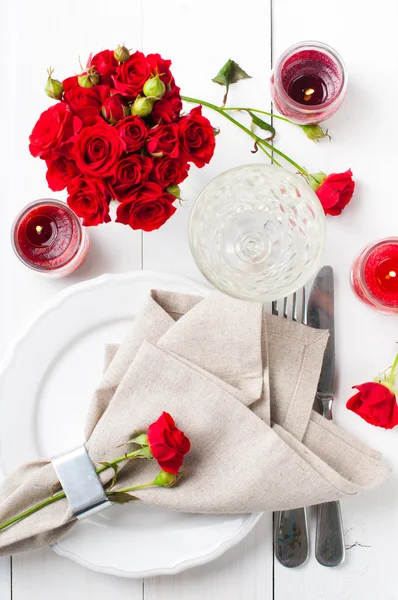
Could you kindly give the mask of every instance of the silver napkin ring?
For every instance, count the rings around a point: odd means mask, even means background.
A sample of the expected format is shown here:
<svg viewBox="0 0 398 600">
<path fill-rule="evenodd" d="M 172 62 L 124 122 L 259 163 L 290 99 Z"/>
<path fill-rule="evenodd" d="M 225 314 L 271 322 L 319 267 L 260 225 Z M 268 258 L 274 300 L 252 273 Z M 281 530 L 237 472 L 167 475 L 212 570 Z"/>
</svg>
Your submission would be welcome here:
<svg viewBox="0 0 398 600">
<path fill-rule="evenodd" d="M 52 463 L 59 479 L 61 485 L 72 508 L 75 517 L 80 520 L 92 515 L 110 506 L 111 502 L 108 499 L 85 447 L 83 446 L 68 453 L 52 459 Z"/>
</svg>

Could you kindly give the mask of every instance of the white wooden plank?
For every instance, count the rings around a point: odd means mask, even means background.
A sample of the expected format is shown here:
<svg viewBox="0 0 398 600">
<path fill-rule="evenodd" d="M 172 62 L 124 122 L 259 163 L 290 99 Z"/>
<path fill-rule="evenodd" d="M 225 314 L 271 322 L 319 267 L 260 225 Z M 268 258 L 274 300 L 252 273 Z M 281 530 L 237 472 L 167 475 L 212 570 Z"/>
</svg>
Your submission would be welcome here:
<svg viewBox="0 0 398 600">
<path fill-rule="evenodd" d="M 389 432 L 372 427 L 345 409 L 345 402 L 353 394 L 350 386 L 371 379 L 390 363 L 396 351 L 395 320 L 373 312 L 358 301 L 350 289 L 349 270 L 355 255 L 368 241 L 396 234 L 398 208 L 393 191 L 397 156 L 395 144 L 398 126 L 387 107 L 398 92 L 398 84 L 395 73 L 398 56 L 395 31 L 398 17 L 398 7 L 394 0 L 384 0 L 376 5 L 338 0 L 331 5 L 311 0 L 274 2 L 273 19 L 273 54 L 275 58 L 291 44 L 304 39 L 319 39 L 336 48 L 345 61 L 349 74 L 347 97 L 339 112 L 327 122 L 333 139 L 331 143 L 314 144 L 291 126 L 277 123 L 278 134 L 275 143 L 311 171 L 342 172 L 351 166 L 357 183 L 357 190 L 351 204 L 339 218 L 328 217 L 328 238 L 324 261 L 334 266 L 336 277 L 336 336 L 338 372 L 335 418 L 340 425 L 385 454 L 386 461 L 396 470 L 398 466 L 396 431 Z M 357 544 L 347 552 L 346 563 L 337 569 L 326 569 L 315 561 L 312 543 L 310 560 L 302 568 L 287 570 L 276 564 L 275 577 L 275 599 L 280 600 L 290 597 L 293 589 L 295 600 L 370 599 L 391 600 L 398 596 L 393 575 L 396 559 L 395 529 L 397 525 L 398 483 L 394 475 L 382 488 L 342 501 L 342 508 L 347 545 Z"/>
<path fill-rule="evenodd" d="M 20 265 L 13 255 L 9 241 L 9 230 L 16 213 L 28 202 L 41 197 L 56 197 L 65 199 L 65 192 L 53 194 L 47 188 L 43 163 L 31 157 L 28 151 L 28 136 L 40 113 L 51 104 L 43 91 L 48 65 L 56 66 L 56 75 L 61 79 L 79 70 L 79 54 L 84 64 L 89 52 L 116 46 L 122 42 L 140 48 L 142 16 L 141 0 L 122 0 L 114 5 L 105 0 L 81 2 L 73 0 L 65 4 L 43 0 L 31 3 L 27 0 L 17 2 L 1 3 L 0 42 L 3 77 L 7 82 L 7 94 L 1 94 L 0 105 L 2 114 L 7 116 L 3 123 L 2 144 L 0 150 L 0 163 L 2 187 L 2 218 L 0 222 L 0 256 L 3 284 L 0 296 L 0 352 L 2 356 L 8 344 L 24 323 L 56 292 L 74 283 L 108 272 L 118 272 L 139 269 L 141 265 L 141 234 L 121 225 L 111 224 L 91 229 L 92 246 L 89 256 L 80 270 L 68 278 L 57 281 L 42 280 Z M 47 600 L 54 597 L 64 598 L 93 596 L 99 599 L 112 598 L 138 600 L 142 597 L 142 581 L 123 580 L 90 572 L 66 559 L 56 556 L 48 548 L 34 553 L 15 556 L 13 560 L 13 600 Z M 9 561 L 0 562 L 0 599 L 11 598 L 10 583 L 7 568 Z"/>
<path fill-rule="evenodd" d="M 221 104 L 223 89 L 210 81 L 229 57 L 235 60 L 254 78 L 230 88 L 230 105 L 247 105 L 257 97 L 269 111 L 270 104 L 267 75 L 270 64 L 270 2 L 252 2 L 251 11 L 237 10 L 226 0 L 215 2 L 204 0 L 200 6 L 180 0 L 174 1 L 170 14 L 163 0 L 154 0 L 144 5 L 144 25 L 143 30 L 144 52 L 159 52 L 166 58 L 172 59 L 172 71 L 183 94 Z M 188 600 L 222 598 L 237 600 L 245 597 L 266 600 L 272 599 L 272 551 L 271 518 L 268 514 L 246 540 L 215 562 L 173 577 L 162 577 L 144 581 L 145 600 Z M 194 264 L 189 248 L 188 237 L 188 220 L 193 203 L 201 189 L 216 175 L 229 168 L 253 161 L 264 161 L 264 156 L 251 155 L 252 143 L 224 119 L 213 112 L 203 110 L 214 126 L 220 127 L 215 156 L 210 164 L 201 170 L 192 166 L 189 177 L 182 185 L 182 193 L 187 202 L 159 231 L 144 234 L 143 263 L 145 267 L 180 273 L 200 281 L 205 281 Z"/>
</svg>

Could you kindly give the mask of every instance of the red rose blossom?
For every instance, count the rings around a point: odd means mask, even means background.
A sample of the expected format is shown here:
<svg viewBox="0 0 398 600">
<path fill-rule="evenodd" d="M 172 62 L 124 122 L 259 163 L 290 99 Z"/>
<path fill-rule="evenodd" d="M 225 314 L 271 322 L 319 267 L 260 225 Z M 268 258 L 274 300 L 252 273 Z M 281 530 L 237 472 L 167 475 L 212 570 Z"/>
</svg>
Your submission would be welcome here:
<svg viewBox="0 0 398 600">
<path fill-rule="evenodd" d="M 130 111 L 127 105 L 121 100 L 119 96 L 115 95 L 107 98 L 104 103 L 101 109 L 101 113 L 104 119 L 111 124 L 115 124 L 122 120 L 130 114 Z"/>
<path fill-rule="evenodd" d="M 121 160 L 117 164 L 113 176 L 108 181 L 115 198 L 120 201 L 124 201 L 129 199 L 133 195 L 136 188 L 138 186 L 148 179 L 149 174 L 152 168 L 152 159 L 147 156 L 142 156 L 139 154 L 133 154 Z"/>
<path fill-rule="evenodd" d="M 359 385 L 353 387 L 359 391 L 347 401 L 346 407 L 350 410 L 357 414 L 367 422 L 373 425 L 387 429 L 391 429 L 398 424 L 398 408 L 395 394 L 383 384 L 374 382 L 369 382 Z"/>
<path fill-rule="evenodd" d="M 157 155 L 168 156 L 171 158 L 177 158 L 179 154 L 178 126 L 175 124 L 158 125 L 148 132 L 147 150 L 150 154 Z"/>
<path fill-rule="evenodd" d="M 78 77 L 79 76 L 75 75 L 68 78 L 67 78 L 62 82 L 64 90 L 64 94 L 73 88 L 78 87 Z"/>
<path fill-rule="evenodd" d="M 65 102 L 69 105 L 73 113 L 81 119 L 83 120 L 87 117 L 94 117 L 99 115 L 101 107 L 107 97 L 109 90 L 109 86 L 97 85 L 91 88 L 73 87 L 64 93 Z"/>
<path fill-rule="evenodd" d="M 156 182 L 164 188 L 171 184 L 178 184 L 185 180 L 188 175 L 190 165 L 182 159 L 172 159 L 168 157 L 154 158 L 153 169 L 149 179 Z"/>
<path fill-rule="evenodd" d="M 173 204 L 175 197 L 168 193 L 163 191 L 161 187 L 157 184 L 152 182 L 146 182 L 136 190 L 129 200 L 120 204 L 117 209 L 117 217 L 115 221 L 128 225 L 133 229 L 141 229 L 148 232 L 159 228 L 173 215 L 176 209 Z"/>
<path fill-rule="evenodd" d="M 113 78 L 114 87 L 116 91 L 130 100 L 134 100 L 141 91 L 145 83 L 151 74 L 151 68 L 144 54 L 137 51 L 125 62 L 118 66 L 116 74 Z"/>
<path fill-rule="evenodd" d="M 183 432 L 177 428 L 173 419 L 169 413 L 163 412 L 157 421 L 151 424 L 148 429 L 148 441 L 151 452 L 153 456 L 158 462 L 161 469 L 169 473 L 178 474 L 183 462 L 185 456 L 190 450 L 190 442 Z"/>
<path fill-rule="evenodd" d="M 169 92 L 164 95 L 159 101 L 155 102 L 151 115 L 155 123 L 170 123 L 178 118 L 182 110 L 182 102 L 180 94 L 180 88 L 176 86 Z"/>
<path fill-rule="evenodd" d="M 83 221 L 83 226 L 95 226 L 101 223 L 110 221 L 109 210 L 110 195 L 107 189 L 102 182 L 80 176 L 72 180 L 68 186 L 68 193 L 67 202 L 69 206 Z"/>
<path fill-rule="evenodd" d="M 201 167 L 210 162 L 214 152 L 215 146 L 215 138 L 213 129 L 208 119 L 202 116 L 202 107 L 198 106 L 191 110 L 189 114 L 181 118 L 179 122 L 179 136 L 182 152 L 187 160 L 194 163 L 197 167 Z"/>
<path fill-rule="evenodd" d="M 101 84 L 111 85 L 111 76 L 116 73 L 118 64 L 114 56 L 114 51 L 108 50 L 103 50 L 91 58 L 88 63 L 87 67 L 94 68 L 97 73 L 101 75 Z"/>
<path fill-rule="evenodd" d="M 153 75 L 159 75 L 164 84 L 170 89 L 175 85 L 173 76 L 170 71 L 171 61 L 163 58 L 158 54 L 150 54 L 146 57 L 150 68 Z"/>
<path fill-rule="evenodd" d="M 350 201 L 353 195 L 355 187 L 355 183 L 352 178 L 352 172 L 350 169 L 345 172 L 340 174 L 334 174 L 328 175 L 316 190 L 316 194 L 318 197 L 326 214 L 335 216 L 340 215 L 342 211 Z"/>
<path fill-rule="evenodd" d="M 49 188 L 53 191 L 60 191 L 64 189 L 72 179 L 79 174 L 76 163 L 65 156 L 62 155 L 55 159 L 46 159 L 47 169 L 46 177 Z"/>
<path fill-rule="evenodd" d="M 75 143 L 73 151 L 73 156 L 80 171 L 84 174 L 90 175 L 94 177 L 103 177 L 112 176 L 117 162 L 122 153 L 123 149 L 117 130 L 113 127 L 103 122 L 84 128 Z"/>
<path fill-rule="evenodd" d="M 116 126 L 125 151 L 129 153 L 135 152 L 139 150 L 143 147 L 148 134 L 148 131 L 144 122 L 140 117 L 135 115 L 126 118 Z"/>
<path fill-rule="evenodd" d="M 74 135 L 77 134 L 81 127 L 81 120 L 76 117 L 74 117 L 69 107 L 64 103 L 60 102 L 52 106 L 41 114 L 29 138 L 30 142 L 29 149 L 31 154 L 35 157 L 56 159 L 60 154 L 62 147 L 68 142 L 70 142 Z"/>
</svg>

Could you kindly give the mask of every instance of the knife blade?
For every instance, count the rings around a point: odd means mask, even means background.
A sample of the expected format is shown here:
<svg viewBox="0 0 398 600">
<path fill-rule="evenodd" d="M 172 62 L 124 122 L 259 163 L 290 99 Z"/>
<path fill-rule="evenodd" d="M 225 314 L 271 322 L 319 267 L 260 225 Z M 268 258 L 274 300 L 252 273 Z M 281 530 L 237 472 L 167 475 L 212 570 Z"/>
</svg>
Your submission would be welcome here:
<svg viewBox="0 0 398 600">
<path fill-rule="evenodd" d="M 332 419 L 332 409 L 335 371 L 335 337 L 334 314 L 334 276 L 332 266 L 323 266 L 316 276 L 310 293 L 307 310 L 307 322 L 310 327 L 321 329 L 328 329 L 330 334 L 325 351 L 323 361 L 322 368 L 318 385 L 314 408 L 328 419 Z"/>
<path fill-rule="evenodd" d="M 325 351 L 319 380 L 314 405 L 323 416 L 331 420 L 334 388 L 335 364 L 335 334 L 334 311 L 334 274 L 331 266 L 323 266 L 316 276 L 310 294 L 307 309 L 307 322 L 309 326 L 321 329 L 328 329 L 330 334 Z M 345 555 L 344 537 L 340 505 L 339 501 L 332 501 L 317 506 L 317 525 L 315 551 L 315 555 L 319 563 L 328 567 L 334 567 L 339 565 L 344 561 Z"/>
</svg>

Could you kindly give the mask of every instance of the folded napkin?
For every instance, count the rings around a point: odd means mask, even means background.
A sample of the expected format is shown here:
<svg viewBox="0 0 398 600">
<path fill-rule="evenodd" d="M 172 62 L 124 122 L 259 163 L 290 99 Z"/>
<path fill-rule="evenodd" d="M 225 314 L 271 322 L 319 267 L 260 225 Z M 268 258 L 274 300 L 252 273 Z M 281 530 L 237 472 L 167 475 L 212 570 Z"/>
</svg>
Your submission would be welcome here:
<svg viewBox="0 0 398 600">
<path fill-rule="evenodd" d="M 93 464 L 120 456 L 119 445 L 130 439 L 134 431 L 144 431 L 166 410 L 191 440 L 191 451 L 184 461 L 184 476 L 178 486 L 171 488 L 149 488 L 134 493 L 148 505 L 179 511 L 206 513 L 241 513 L 294 508 L 338 499 L 381 484 L 390 471 L 380 464 L 380 454 L 369 449 L 312 410 L 328 332 L 314 329 L 263 313 L 262 305 L 239 301 L 216 293 L 205 299 L 155 290 L 147 300 L 121 347 L 107 349 L 107 368 L 91 404 L 85 430 L 86 447 Z M 53 543 L 72 528 L 76 521 L 65 498 L 0 532 L 0 555 L 9 554 Z M 5 521 L 49 496 L 58 476 L 48 459 L 24 465 L 5 480 L 0 501 L 0 523 Z M 128 487 L 153 479 L 158 471 L 156 462 L 141 460 L 127 463 L 120 471 L 117 487 Z M 103 485 L 111 480 L 113 472 L 109 470 L 100 475 Z"/>
</svg>

